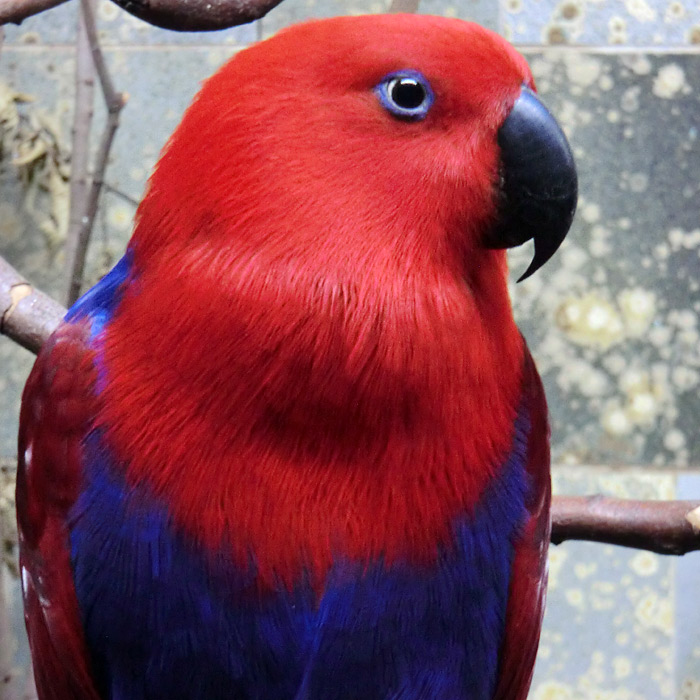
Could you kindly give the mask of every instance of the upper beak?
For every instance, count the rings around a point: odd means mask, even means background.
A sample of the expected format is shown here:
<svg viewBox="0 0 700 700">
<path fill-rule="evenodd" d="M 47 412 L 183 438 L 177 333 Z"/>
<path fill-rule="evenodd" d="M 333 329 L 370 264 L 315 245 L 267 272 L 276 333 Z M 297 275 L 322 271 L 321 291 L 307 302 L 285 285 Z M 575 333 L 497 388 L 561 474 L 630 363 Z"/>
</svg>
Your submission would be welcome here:
<svg viewBox="0 0 700 700">
<path fill-rule="evenodd" d="M 488 240 L 489 247 L 500 248 L 514 247 L 534 238 L 535 254 L 528 268 L 518 281 L 524 280 L 542 266 L 556 251 L 564 239 L 571 225 L 576 208 L 578 187 L 576 170 L 572 152 L 565 136 L 555 119 L 529 88 L 523 86 L 521 93 L 498 132 L 498 142 L 501 158 L 501 176 L 498 218 Z"/>
</svg>

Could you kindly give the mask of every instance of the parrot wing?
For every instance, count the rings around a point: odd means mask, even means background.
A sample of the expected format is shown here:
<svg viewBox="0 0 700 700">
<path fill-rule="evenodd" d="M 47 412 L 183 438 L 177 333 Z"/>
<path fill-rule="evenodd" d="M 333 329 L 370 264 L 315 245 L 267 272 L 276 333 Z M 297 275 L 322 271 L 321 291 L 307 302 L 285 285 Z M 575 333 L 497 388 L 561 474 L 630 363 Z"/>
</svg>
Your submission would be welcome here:
<svg viewBox="0 0 700 700">
<path fill-rule="evenodd" d="M 100 312 L 115 300 L 115 289 L 123 282 L 126 265 L 123 261 L 69 311 L 66 319 L 43 346 L 25 387 L 20 415 L 19 452 L 16 495 L 25 619 L 32 654 L 38 695 L 41 700 L 96 700 L 100 698 L 91 671 L 71 565 L 69 513 L 80 492 L 83 477 L 82 444 L 96 410 L 95 384 L 97 377 L 91 338 L 100 322 Z"/>
<path fill-rule="evenodd" d="M 531 481 L 530 493 L 526 504 L 529 514 L 515 547 L 506 617 L 506 625 L 496 691 L 494 700 L 525 700 L 530 686 L 535 662 L 545 604 L 547 576 L 547 556 L 551 527 L 550 515 L 551 487 L 549 472 L 550 461 L 547 411 L 543 387 L 529 351 L 525 347 L 524 376 L 523 383 L 530 408 L 530 426 L 526 469 Z"/>
<path fill-rule="evenodd" d="M 81 482 L 80 444 L 89 418 L 92 404 L 90 354 L 87 344 L 87 327 L 64 322 L 45 344 L 31 373 L 24 392 L 20 420 L 17 504 L 21 549 L 21 566 L 26 625 L 35 665 L 35 678 L 40 700 L 95 700 L 99 698 L 91 676 L 70 561 L 70 547 L 67 519 Z"/>
</svg>

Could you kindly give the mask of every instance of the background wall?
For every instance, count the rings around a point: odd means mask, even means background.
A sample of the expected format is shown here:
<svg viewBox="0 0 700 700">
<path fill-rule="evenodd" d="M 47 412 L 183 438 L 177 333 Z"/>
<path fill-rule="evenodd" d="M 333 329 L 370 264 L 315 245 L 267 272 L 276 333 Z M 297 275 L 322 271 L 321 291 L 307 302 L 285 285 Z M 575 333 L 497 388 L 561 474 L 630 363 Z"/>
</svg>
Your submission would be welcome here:
<svg viewBox="0 0 700 700">
<path fill-rule="evenodd" d="M 700 179 L 700 4 L 693 0 L 523 0 L 423 0 L 420 11 L 472 19 L 503 34 L 526 53 L 542 95 L 569 135 L 579 166 L 581 198 L 575 227 L 558 255 L 540 273 L 512 290 L 517 317 L 545 379 L 552 419 L 556 490 L 561 493 L 601 493 L 646 498 L 700 498 L 700 439 L 698 435 L 700 367 Z M 532 695 L 537 700 L 654 700 L 658 698 L 700 699 L 700 554 L 677 560 L 595 544 L 569 543 L 551 550 L 550 598 Z M 66 178 L 74 91 L 76 5 L 75 1 L 8 29 L 0 57 L 0 253 L 45 291 L 59 295 L 62 289 L 61 223 L 67 202 Z M 129 235 L 134 208 L 158 153 L 201 81 L 236 50 L 304 17 L 385 11 L 384 2 L 288 0 L 257 24 L 209 34 L 181 34 L 155 29 L 126 14 L 106 0 L 98 0 L 101 37 L 117 89 L 130 93 L 111 159 L 91 251 L 88 279 L 94 281 L 121 255 Z M 20 391 L 34 358 L 0 337 L 0 456 L 14 458 Z M 17 109 L 24 116 L 24 142 L 46 147 L 50 156 L 17 169 L 10 161 L 18 140 Z M 5 575 L 7 593 L 15 603 L 16 665 L 26 665 L 17 580 Z M 526 267 L 527 250 L 512 254 L 514 277 Z M 10 501 L 11 484 L 0 489 L 0 507 Z M 98 94 L 96 120 L 98 134 L 104 115 Z M 18 93 L 33 95 L 33 103 L 20 105 Z"/>
</svg>

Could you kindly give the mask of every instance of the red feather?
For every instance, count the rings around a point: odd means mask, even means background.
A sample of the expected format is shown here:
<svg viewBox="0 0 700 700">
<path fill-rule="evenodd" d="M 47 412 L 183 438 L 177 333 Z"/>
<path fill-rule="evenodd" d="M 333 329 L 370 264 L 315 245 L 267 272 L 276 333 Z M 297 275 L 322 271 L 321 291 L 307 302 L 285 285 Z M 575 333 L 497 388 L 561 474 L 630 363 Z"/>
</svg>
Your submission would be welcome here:
<svg viewBox="0 0 700 700">
<path fill-rule="evenodd" d="M 530 416 L 531 424 L 528 448 L 527 471 L 531 480 L 530 498 L 527 505 L 530 516 L 515 547 L 515 556 L 512 568 L 504 641 L 500 661 L 498 682 L 494 700 L 525 700 L 530 686 L 538 647 L 546 596 L 547 576 L 547 555 L 551 531 L 550 508 L 551 498 L 549 430 L 545 397 L 541 381 L 530 354 L 526 350 L 524 383 L 527 393 L 525 399 L 531 407 Z"/>
<path fill-rule="evenodd" d="M 25 617 L 32 655 L 35 662 L 34 670 L 38 693 L 42 700 L 99 700 L 90 672 L 69 557 L 67 515 L 77 496 L 81 481 L 80 443 L 96 410 L 92 392 L 94 380 L 93 357 L 86 344 L 87 330 L 83 326 L 62 324 L 41 350 L 24 390 L 20 420 L 17 504 Z"/>
</svg>

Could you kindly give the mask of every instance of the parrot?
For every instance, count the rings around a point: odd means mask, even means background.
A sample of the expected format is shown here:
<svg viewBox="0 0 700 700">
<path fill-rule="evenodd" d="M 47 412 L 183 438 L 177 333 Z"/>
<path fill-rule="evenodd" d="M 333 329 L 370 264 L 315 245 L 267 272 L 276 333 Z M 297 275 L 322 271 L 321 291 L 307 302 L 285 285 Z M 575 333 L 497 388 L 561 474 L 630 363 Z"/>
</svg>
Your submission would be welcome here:
<svg viewBox="0 0 700 700">
<path fill-rule="evenodd" d="M 549 421 L 542 382 L 512 313 L 506 250 L 532 240 L 534 253 L 525 278 L 551 258 L 571 227 L 577 201 L 577 169 L 565 134 L 539 98 L 526 60 L 498 34 L 460 19 L 401 14 L 307 20 L 240 51 L 204 83 L 161 153 L 141 200 L 126 253 L 107 275 L 76 302 L 40 351 L 22 395 L 16 496 L 25 619 L 39 700 L 525 700 L 531 681 L 544 610 L 550 525 Z"/>
</svg>

